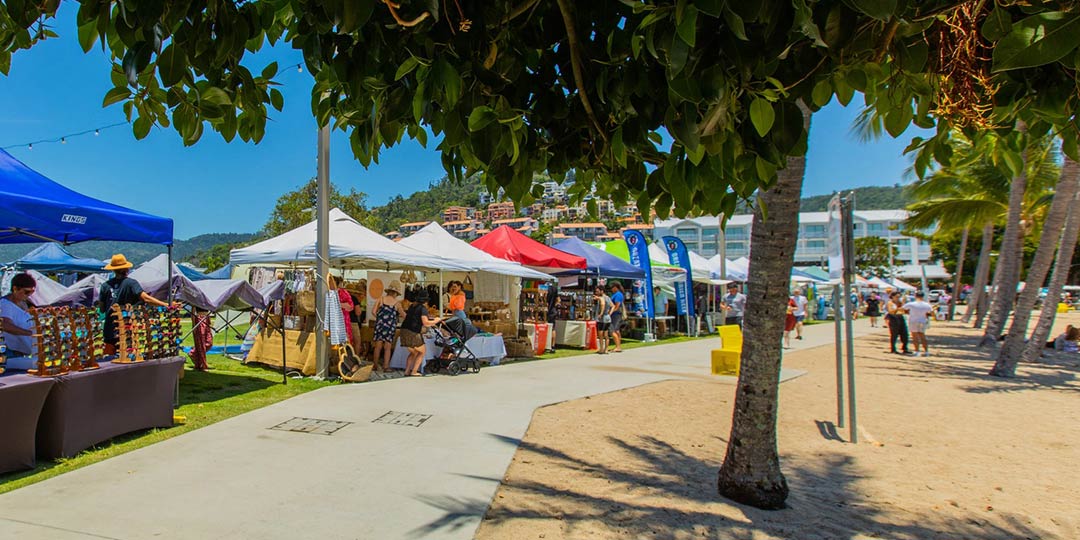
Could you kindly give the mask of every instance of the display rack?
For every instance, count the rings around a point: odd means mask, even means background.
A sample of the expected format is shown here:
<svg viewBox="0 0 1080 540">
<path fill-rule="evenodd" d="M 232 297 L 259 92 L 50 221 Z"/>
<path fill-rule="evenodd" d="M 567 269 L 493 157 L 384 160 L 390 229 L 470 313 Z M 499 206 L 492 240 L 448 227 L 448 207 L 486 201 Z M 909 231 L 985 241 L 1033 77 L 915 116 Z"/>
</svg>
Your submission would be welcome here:
<svg viewBox="0 0 1080 540">
<path fill-rule="evenodd" d="M 28 370 L 28 374 L 41 377 L 51 377 L 69 373 L 70 354 L 65 354 L 70 346 L 71 340 L 64 338 L 60 314 L 58 308 L 32 308 L 27 312 L 31 315 L 34 331 L 33 337 L 36 341 L 36 359 L 34 367 Z"/>
<path fill-rule="evenodd" d="M 139 312 L 142 310 L 142 306 L 133 306 L 129 304 L 123 305 L 112 305 L 112 315 L 116 321 L 116 329 L 118 341 L 117 346 L 117 356 L 112 362 L 122 364 L 144 362 L 145 358 L 143 352 L 143 346 L 145 335 L 144 324 Z"/>
<path fill-rule="evenodd" d="M 520 319 L 526 322 L 546 322 L 548 314 L 548 290 L 537 288 L 523 288 L 521 292 Z"/>
<path fill-rule="evenodd" d="M 586 293 L 579 291 L 568 291 L 564 290 L 559 292 L 559 300 L 556 310 L 556 319 L 560 320 L 581 321 L 594 319 L 593 314 L 593 303 L 591 293 Z"/>
</svg>

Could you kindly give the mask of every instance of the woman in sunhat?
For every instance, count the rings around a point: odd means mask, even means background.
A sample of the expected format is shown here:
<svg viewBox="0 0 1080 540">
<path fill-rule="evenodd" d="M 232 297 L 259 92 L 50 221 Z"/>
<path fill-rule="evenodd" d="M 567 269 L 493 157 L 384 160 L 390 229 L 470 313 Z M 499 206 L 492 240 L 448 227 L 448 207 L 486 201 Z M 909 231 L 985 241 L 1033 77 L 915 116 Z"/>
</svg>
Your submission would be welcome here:
<svg viewBox="0 0 1080 540">
<path fill-rule="evenodd" d="M 133 264 L 129 262 L 123 254 L 115 254 L 104 268 L 115 273 L 113 277 L 101 285 L 99 297 L 99 308 L 105 315 L 103 333 L 103 340 L 105 344 L 105 355 L 112 355 L 117 354 L 116 347 L 119 339 L 117 334 L 116 321 L 111 315 L 112 305 L 136 305 L 144 302 L 157 306 L 167 307 L 168 304 L 155 298 L 143 290 L 138 282 L 127 275 Z"/>
</svg>

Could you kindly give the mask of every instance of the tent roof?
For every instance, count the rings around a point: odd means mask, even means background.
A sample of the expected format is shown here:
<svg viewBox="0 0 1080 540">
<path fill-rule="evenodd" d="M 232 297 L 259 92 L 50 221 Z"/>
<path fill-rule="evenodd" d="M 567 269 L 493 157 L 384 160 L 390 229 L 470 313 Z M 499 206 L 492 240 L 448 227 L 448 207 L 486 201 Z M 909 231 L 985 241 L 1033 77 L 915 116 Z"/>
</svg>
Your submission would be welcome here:
<svg viewBox="0 0 1080 540">
<path fill-rule="evenodd" d="M 692 281 L 700 283 L 715 284 L 722 284 L 723 280 L 719 279 L 718 274 L 714 275 L 708 263 L 704 258 L 687 249 L 692 277 Z M 662 263 L 668 263 L 670 258 L 665 247 L 658 240 L 649 245 L 649 250 L 650 258 L 653 264 Z M 676 268 L 680 268 L 672 265 L 668 265 Z"/>
<path fill-rule="evenodd" d="M 725 279 L 741 281 L 745 281 L 747 278 L 747 274 L 744 269 L 733 265 L 735 264 L 730 260 L 726 260 L 724 270 L 726 273 Z M 721 259 L 721 255 L 717 254 L 708 260 L 710 267 L 717 275 L 721 275 L 721 267 L 720 263 Z"/>
<path fill-rule="evenodd" d="M 652 259 L 650 252 L 650 267 L 652 271 L 652 280 L 654 285 L 658 285 L 665 286 L 677 281 L 684 281 L 686 273 L 683 269 L 669 264 L 664 261 Z M 628 247 L 625 240 L 619 240 L 600 243 L 598 242 L 590 244 L 611 254 L 623 260 L 628 262 L 630 258 Z"/>
<path fill-rule="evenodd" d="M 63 246 L 57 243 L 51 242 L 37 247 L 22 257 L 8 264 L 23 269 L 32 269 L 45 272 L 68 271 L 91 272 L 102 272 L 105 265 L 104 261 L 88 258 L 80 258 L 72 256 Z"/>
<path fill-rule="evenodd" d="M 427 254 L 393 241 L 366 228 L 338 208 L 329 211 L 329 259 L 333 266 L 343 268 L 394 269 L 411 268 L 421 268 L 468 271 L 468 267 L 456 265 L 435 255 Z M 230 253 L 230 264 L 278 264 L 301 263 L 307 265 L 315 264 L 316 259 L 317 221 L 313 221 L 285 233 L 244 248 L 233 249 Z"/>
<path fill-rule="evenodd" d="M 438 256 L 461 266 L 468 267 L 472 270 L 532 279 L 551 280 L 551 276 L 525 267 L 517 263 L 498 258 L 452 235 L 436 222 L 431 222 L 410 236 L 399 241 L 398 244 L 407 246 L 421 252 Z"/>
<path fill-rule="evenodd" d="M 921 279 L 923 276 L 923 270 L 925 267 L 925 277 L 928 279 L 947 279 L 952 276 L 941 264 L 927 264 L 925 265 L 904 265 L 897 268 L 894 273 L 895 277 L 910 279 Z"/>
<path fill-rule="evenodd" d="M 570 237 L 553 245 L 554 248 L 585 258 L 587 266 L 586 272 L 597 274 L 604 277 L 638 279 L 645 278 L 645 271 L 619 258 L 593 246 L 576 237 Z M 581 273 L 581 271 L 559 272 L 564 275 Z"/>
<path fill-rule="evenodd" d="M 86 196 L 54 182 L 20 162 L 4 150 L 0 150 L 0 215 L 4 216 L 0 226 L 0 243 L 37 243 L 43 241 L 55 241 L 67 244 L 92 240 L 128 241 L 169 245 L 173 243 L 173 223 L 171 219 L 157 217 Z"/>
<path fill-rule="evenodd" d="M 264 296 L 244 280 L 222 280 L 208 279 L 193 281 L 184 275 L 177 264 L 173 263 L 172 286 L 177 292 L 176 296 L 178 300 L 206 310 L 216 311 L 224 307 L 239 309 L 250 307 L 261 309 L 266 306 Z M 163 299 L 168 293 L 168 259 L 166 254 L 161 254 L 132 270 L 129 276 L 139 282 L 145 292 Z"/>
<path fill-rule="evenodd" d="M 496 257 L 526 265 L 546 268 L 585 269 L 587 264 L 585 258 L 558 250 L 536 241 L 506 225 L 502 225 L 489 233 L 473 241 L 472 246 L 482 250 Z"/>
</svg>

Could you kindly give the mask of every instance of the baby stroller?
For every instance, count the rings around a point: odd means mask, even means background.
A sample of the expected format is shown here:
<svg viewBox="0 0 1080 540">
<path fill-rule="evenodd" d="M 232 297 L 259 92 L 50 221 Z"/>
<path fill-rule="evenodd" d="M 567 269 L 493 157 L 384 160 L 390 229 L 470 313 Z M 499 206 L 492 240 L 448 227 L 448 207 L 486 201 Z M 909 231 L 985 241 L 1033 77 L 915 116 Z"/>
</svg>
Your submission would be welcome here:
<svg viewBox="0 0 1080 540">
<path fill-rule="evenodd" d="M 456 375 L 470 369 L 475 373 L 479 371 L 480 367 L 479 361 L 473 352 L 466 346 L 466 342 L 479 332 L 476 328 L 463 319 L 456 317 L 451 317 L 434 329 L 435 345 L 442 348 L 442 353 L 437 357 L 427 362 L 424 369 L 425 373 L 434 373 L 440 371 L 445 371 L 451 375 Z"/>
</svg>

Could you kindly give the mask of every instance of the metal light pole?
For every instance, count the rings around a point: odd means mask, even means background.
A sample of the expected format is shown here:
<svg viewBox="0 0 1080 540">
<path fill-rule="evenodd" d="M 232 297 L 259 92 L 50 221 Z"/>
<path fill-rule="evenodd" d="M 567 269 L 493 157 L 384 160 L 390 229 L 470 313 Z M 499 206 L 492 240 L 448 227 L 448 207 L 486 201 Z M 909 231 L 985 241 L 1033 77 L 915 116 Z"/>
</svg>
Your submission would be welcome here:
<svg viewBox="0 0 1080 540">
<path fill-rule="evenodd" d="M 329 225 L 329 152 L 330 128 L 329 125 L 319 128 L 317 143 L 317 202 L 316 206 L 317 234 L 316 252 L 317 256 L 316 268 L 317 276 L 315 281 L 317 325 L 315 332 L 317 336 L 316 343 L 316 377 L 324 379 L 329 377 L 328 342 L 323 333 L 323 323 L 326 319 L 326 301 L 328 265 Z"/>
<path fill-rule="evenodd" d="M 722 280 L 727 280 L 726 263 L 726 234 L 724 228 L 724 222 L 725 214 L 721 213 L 718 217 L 718 241 L 717 252 L 720 257 L 720 271 Z M 726 325 L 727 310 L 719 310 L 720 317 L 719 325 Z"/>
</svg>

